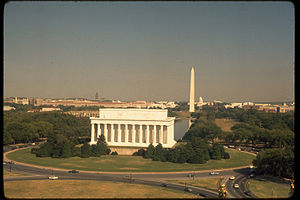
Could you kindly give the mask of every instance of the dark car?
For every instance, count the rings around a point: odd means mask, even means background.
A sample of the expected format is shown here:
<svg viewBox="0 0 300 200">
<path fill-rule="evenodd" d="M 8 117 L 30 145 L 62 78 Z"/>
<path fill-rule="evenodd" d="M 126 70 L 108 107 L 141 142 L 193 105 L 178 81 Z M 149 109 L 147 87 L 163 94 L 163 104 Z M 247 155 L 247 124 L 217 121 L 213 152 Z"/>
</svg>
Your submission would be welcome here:
<svg viewBox="0 0 300 200">
<path fill-rule="evenodd" d="M 203 193 L 198 193 L 198 195 L 203 197 L 207 197 L 207 195 Z"/>
<path fill-rule="evenodd" d="M 166 183 L 162 183 L 161 186 L 163 187 L 167 187 L 167 184 Z"/>
<path fill-rule="evenodd" d="M 80 172 L 76 170 L 73 170 L 69 171 L 69 173 L 78 173 Z"/>
</svg>

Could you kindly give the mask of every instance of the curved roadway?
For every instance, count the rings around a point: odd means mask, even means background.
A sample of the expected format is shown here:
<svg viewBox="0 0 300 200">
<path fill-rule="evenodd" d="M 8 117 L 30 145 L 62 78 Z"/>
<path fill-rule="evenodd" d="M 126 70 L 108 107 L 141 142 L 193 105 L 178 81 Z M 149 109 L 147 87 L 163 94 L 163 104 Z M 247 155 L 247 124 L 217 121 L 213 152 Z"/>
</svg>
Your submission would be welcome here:
<svg viewBox="0 0 300 200">
<path fill-rule="evenodd" d="M 10 170 L 17 172 L 34 174 L 34 176 L 30 176 L 10 177 L 4 178 L 5 181 L 24 180 L 40 180 L 47 179 L 52 174 L 59 177 L 59 179 L 65 180 L 69 179 L 84 180 L 94 180 L 111 181 L 132 183 L 149 185 L 156 186 L 160 186 L 166 180 L 191 180 L 192 178 L 187 176 L 192 172 L 145 172 L 141 173 L 119 172 L 95 172 L 81 171 L 75 174 L 68 173 L 69 170 L 61 169 L 50 168 L 39 166 L 34 166 L 16 162 L 13 164 L 8 164 L 3 165 L 5 169 Z M 228 197 L 235 198 L 251 198 L 251 194 L 246 194 L 245 191 L 247 191 L 246 187 L 247 177 L 251 170 L 247 167 L 233 169 L 217 170 L 221 174 L 215 175 L 210 175 L 208 171 L 198 171 L 194 173 L 196 179 L 207 178 L 213 176 L 219 177 L 223 177 L 225 181 L 226 188 L 228 192 Z M 202 188 L 190 186 L 186 187 L 193 189 L 191 193 L 196 194 L 205 194 L 205 198 L 218 198 L 218 193 L 213 191 Z M 167 188 L 184 191 L 185 185 L 180 184 L 176 184 L 167 182 Z M 233 188 L 234 183 L 239 184 L 240 188 L 238 189 Z M 229 176 L 234 176 L 237 178 L 234 180 L 229 180 Z"/>
</svg>

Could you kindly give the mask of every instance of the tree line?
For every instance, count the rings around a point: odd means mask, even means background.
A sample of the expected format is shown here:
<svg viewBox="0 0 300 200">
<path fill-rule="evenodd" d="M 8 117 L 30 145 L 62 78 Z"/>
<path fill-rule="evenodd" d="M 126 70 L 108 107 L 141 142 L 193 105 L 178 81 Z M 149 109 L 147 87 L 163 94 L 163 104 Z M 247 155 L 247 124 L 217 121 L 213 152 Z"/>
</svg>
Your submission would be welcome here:
<svg viewBox="0 0 300 200">
<path fill-rule="evenodd" d="M 220 107 L 214 107 L 204 108 L 201 112 L 193 113 L 192 116 L 196 118 L 194 123 L 187 133 L 184 135 L 183 140 L 189 141 L 193 137 L 199 137 L 207 140 L 211 143 L 215 141 L 238 145 L 251 145 L 254 147 L 261 147 L 262 149 L 253 161 L 253 165 L 257 167 L 256 172 L 259 174 L 266 174 L 270 175 L 290 178 L 294 178 L 295 166 L 294 151 L 295 147 L 294 118 L 294 112 L 280 113 L 269 113 L 252 109 L 246 111 L 238 108 L 229 108 L 227 109 Z M 236 124 L 231 128 L 231 132 L 222 131 L 215 123 L 215 118 L 225 118 L 232 119 L 241 123 Z"/>
<path fill-rule="evenodd" d="M 229 159 L 230 155 L 225 151 L 223 146 L 219 144 L 215 143 L 211 146 L 201 138 L 193 138 L 190 142 L 176 146 L 175 148 L 171 148 L 167 149 L 162 147 L 162 144 L 158 144 L 155 148 L 151 143 L 146 150 L 142 149 L 139 150 L 132 155 L 137 156 L 142 156 L 145 158 L 149 158 L 155 161 L 169 162 L 178 163 L 191 163 L 204 164 L 210 159 L 218 160 L 223 159 Z"/>
<path fill-rule="evenodd" d="M 60 134 L 66 137 L 78 139 L 79 137 L 90 136 L 90 123 L 89 118 L 78 118 L 72 115 L 66 114 L 59 112 L 42 112 L 30 113 L 22 111 L 9 111 L 3 113 L 3 126 L 4 130 L 3 137 L 3 145 L 7 145 L 11 144 L 22 143 L 36 142 L 40 138 L 46 138 Z"/>
<path fill-rule="evenodd" d="M 107 146 L 104 136 L 102 134 L 98 139 L 97 144 L 90 145 L 86 142 L 80 147 L 76 146 L 76 141 L 73 141 L 61 134 L 58 134 L 54 136 L 52 135 L 48 138 L 47 142 L 39 146 L 39 148 L 33 148 L 31 149 L 31 153 L 36 155 L 38 157 L 42 157 L 63 158 L 67 158 L 71 157 L 78 156 L 82 158 L 95 157 L 99 157 L 102 155 L 108 155 L 111 151 Z"/>
</svg>

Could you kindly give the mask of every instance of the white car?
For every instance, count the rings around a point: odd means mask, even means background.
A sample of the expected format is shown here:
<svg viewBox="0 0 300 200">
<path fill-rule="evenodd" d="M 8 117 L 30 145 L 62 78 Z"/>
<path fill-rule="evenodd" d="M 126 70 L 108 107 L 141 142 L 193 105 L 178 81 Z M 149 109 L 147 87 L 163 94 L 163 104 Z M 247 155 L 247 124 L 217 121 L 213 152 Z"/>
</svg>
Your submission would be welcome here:
<svg viewBox="0 0 300 200">
<path fill-rule="evenodd" d="M 233 180 L 236 178 L 233 176 L 232 176 L 228 179 Z"/>
<path fill-rule="evenodd" d="M 218 175 L 220 173 L 218 172 L 211 172 L 210 175 Z"/>
<path fill-rule="evenodd" d="M 56 176 L 51 176 L 50 175 L 49 180 L 57 180 L 59 178 Z"/>
<path fill-rule="evenodd" d="M 237 189 L 239 188 L 239 185 L 238 184 L 234 184 L 233 187 Z"/>
</svg>

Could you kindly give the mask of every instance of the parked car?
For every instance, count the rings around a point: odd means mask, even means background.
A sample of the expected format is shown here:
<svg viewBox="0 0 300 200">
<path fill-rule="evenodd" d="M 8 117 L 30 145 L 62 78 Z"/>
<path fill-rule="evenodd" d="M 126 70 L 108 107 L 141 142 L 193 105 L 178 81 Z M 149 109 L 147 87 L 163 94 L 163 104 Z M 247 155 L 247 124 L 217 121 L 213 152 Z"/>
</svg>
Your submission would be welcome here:
<svg viewBox="0 0 300 200">
<path fill-rule="evenodd" d="M 249 177 L 249 178 L 253 178 L 254 176 L 254 174 L 250 174 Z"/>
<path fill-rule="evenodd" d="M 207 194 L 202 193 L 198 193 L 198 195 L 203 197 L 207 197 Z"/>
<path fill-rule="evenodd" d="M 184 191 L 191 192 L 192 192 L 192 189 L 186 187 L 184 190 Z"/>
<path fill-rule="evenodd" d="M 59 178 L 56 176 L 51 176 L 47 178 L 50 180 L 57 180 Z"/>
<path fill-rule="evenodd" d="M 75 170 L 70 170 L 72 171 L 68 171 L 68 173 L 79 173 L 79 171 Z"/>
<path fill-rule="evenodd" d="M 162 183 L 161 186 L 163 187 L 167 187 L 167 184 L 166 183 Z"/>
</svg>

